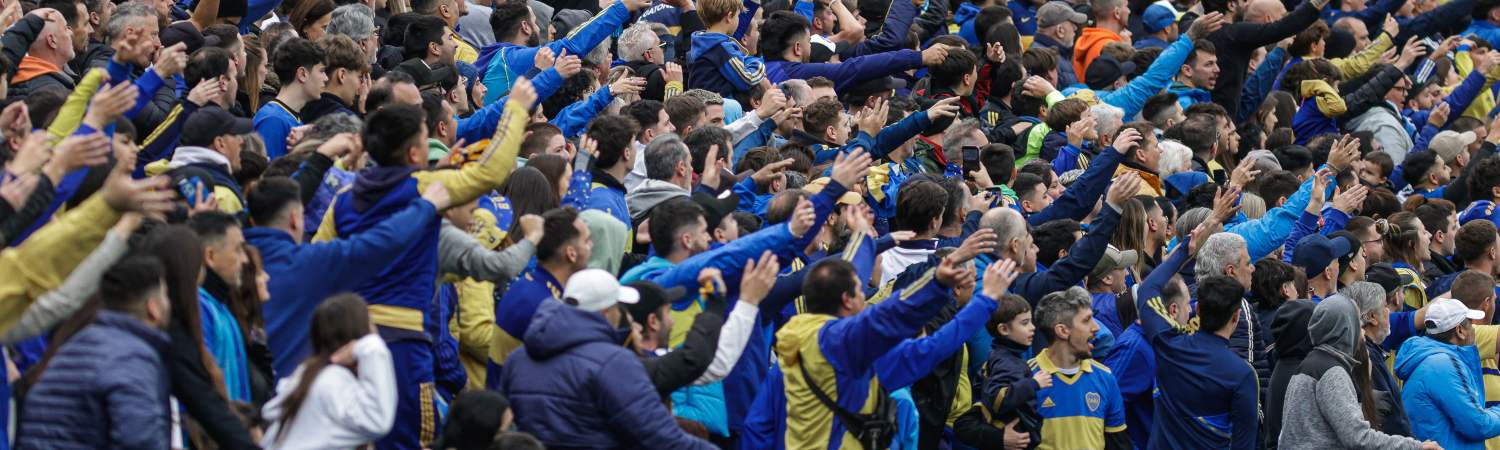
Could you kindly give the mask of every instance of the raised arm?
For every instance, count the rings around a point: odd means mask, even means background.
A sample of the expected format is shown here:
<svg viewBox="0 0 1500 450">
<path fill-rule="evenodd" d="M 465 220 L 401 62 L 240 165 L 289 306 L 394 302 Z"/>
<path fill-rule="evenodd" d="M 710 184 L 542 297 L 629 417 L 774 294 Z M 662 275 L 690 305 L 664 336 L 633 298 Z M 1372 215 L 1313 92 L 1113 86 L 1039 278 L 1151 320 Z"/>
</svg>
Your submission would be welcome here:
<svg viewBox="0 0 1500 450">
<path fill-rule="evenodd" d="M 510 97 L 505 104 L 505 109 L 490 145 L 479 163 L 454 170 L 417 172 L 413 174 L 422 186 L 432 182 L 440 182 L 446 186 L 454 204 L 464 204 L 499 186 L 515 168 L 516 158 L 529 116 L 529 105 L 534 103 L 535 93 L 530 83 L 523 78 L 512 87 Z"/>
</svg>

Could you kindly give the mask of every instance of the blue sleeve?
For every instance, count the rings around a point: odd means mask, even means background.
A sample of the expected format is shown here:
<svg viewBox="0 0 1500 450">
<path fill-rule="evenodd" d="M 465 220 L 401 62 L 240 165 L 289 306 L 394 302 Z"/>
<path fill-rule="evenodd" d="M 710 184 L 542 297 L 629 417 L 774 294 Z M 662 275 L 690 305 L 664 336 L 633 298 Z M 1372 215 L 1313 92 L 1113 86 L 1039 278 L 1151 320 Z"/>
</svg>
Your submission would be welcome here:
<svg viewBox="0 0 1500 450">
<path fill-rule="evenodd" d="M 1237 122 L 1243 122 L 1249 118 L 1273 88 L 1277 80 L 1286 58 L 1286 51 L 1280 47 L 1273 47 L 1242 87 L 1240 105 Z"/>
<path fill-rule="evenodd" d="M 733 185 L 732 189 L 739 199 L 736 210 L 743 211 L 752 211 L 755 209 L 756 199 L 759 195 L 757 186 L 753 178 L 748 176 Z"/>
<path fill-rule="evenodd" d="M 718 67 L 720 74 L 739 92 L 748 91 L 766 79 L 767 69 L 765 61 L 761 58 L 743 53 L 736 44 L 727 42 L 719 45 L 726 53 L 726 61 Z"/>
<path fill-rule="evenodd" d="M 879 359 L 876 364 L 876 374 L 882 386 L 892 390 L 909 386 L 930 373 L 938 364 L 947 359 L 964 346 L 968 337 L 984 327 L 990 315 L 998 305 L 997 301 L 977 292 L 965 307 L 958 311 L 953 319 L 928 336 L 906 339 Z"/>
<path fill-rule="evenodd" d="M 859 314 L 829 322 L 818 334 L 818 342 L 823 354 L 839 373 L 863 373 L 871 368 L 880 357 L 904 340 L 917 334 L 921 328 L 943 305 L 952 299 L 947 289 L 935 281 L 935 267 L 890 299 L 868 307 Z"/>
<path fill-rule="evenodd" d="M 1147 99 L 1167 88 L 1176 74 L 1193 52 L 1193 41 L 1185 32 L 1180 38 L 1159 55 L 1142 76 L 1136 77 L 1123 88 L 1102 96 L 1101 101 L 1124 109 L 1125 117 L 1133 117 L 1141 111 Z"/>
<path fill-rule="evenodd" d="M 1177 274 L 1190 259 L 1188 244 L 1183 243 L 1171 255 L 1151 272 L 1138 286 L 1136 300 L 1138 315 L 1144 335 L 1152 346 L 1157 344 L 1156 336 L 1179 332 L 1176 324 L 1167 316 L 1167 307 L 1160 293 L 1173 276 Z"/>
<path fill-rule="evenodd" d="M 1448 120 L 1443 126 L 1451 124 L 1453 120 L 1461 116 L 1463 111 L 1467 110 L 1474 100 L 1482 93 L 1487 82 L 1486 77 L 1479 71 L 1472 71 L 1443 101 L 1449 105 L 1451 113 Z"/>
<path fill-rule="evenodd" d="M 1380 0 L 1373 4 L 1369 4 L 1365 9 L 1354 12 L 1352 15 L 1365 23 L 1368 30 L 1381 30 L 1387 16 L 1406 3 L 1406 0 Z M 1378 35 L 1375 33 L 1371 33 L 1372 37 Z"/>
<path fill-rule="evenodd" d="M 1319 216 L 1304 211 L 1294 224 L 1293 228 L 1284 241 L 1283 248 L 1282 261 L 1289 263 L 1292 261 L 1292 254 L 1297 243 L 1303 238 L 1313 233 L 1316 229 Z"/>
<path fill-rule="evenodd" d="M 563 198 L 561 204 L 565 206 L 571 206 L 580 211 L 589 209 L 592 190 L 592 176 L 590 172 L 587 168 L 575 168 L 571 175 L 570 186 L 567 192 Z"/>
<path fill-rule="evenodd" d="M 869 280 L 873 278 L 874 268 L 877 253 L 874 246 L 873 239 L 868 236 L 863 236 L 859 239 L 853 240 L 847 245 L 840 256 L 845 260 L 851 263 L 855 268 L 855 273 L 859 276 L 861 280 Z"/>
<path fill-rule="evenodd" d="M 1025 279 L 1019 278 L 1012 284 L 1011 291 L 1020 295 L 1034 305 L 1047 293 L 1061 291 L 1078 284 L 1093 268 L 1102 257 L 1112 235 L 1120 220 L 1120 213 L 1112 206 L 1105 204 L 1088 232 L 1070 247 L 1068 256 L 1059 261 L 1047 270 L 1023 275 Z"/>
<path fill-rule="evenodd" d="M 583 133 L 590 121 L 612 101 L 613 97 L 607 85 L 600 87 L 597 91 L 582 102 L 574 103 L 564 108 L 551 122 L 561 129 L 565 138 L 572 139 Z"/>
<path fill-rule="evenodd" d="M 1421 127 L 1413 140 L 1413 146 L 1408 155 L 1425 151 L 1433 138 L 1441 131 L 1440 127 L 1433 126 L 1433 125 L 1424 121 L 1417 124 Z"/>
<path fill-rule="evenodd" d="M 838 200 L 848 189 L 836 181 L 830 180 L 822 190 L 810 198 L 815 210 L 815 218 L 812 227 L 801 237 L 793 240 L 791 246 L 793 252 L 800 253 L 816 238 L 825 222 L 836 206 Z"/>
<path fill-rule="evenodd" d="M 552 42 L 546 45 L 556 54 L 560 54 L 560 50 L 566 49 L 569 54 L 581 57 L 587 54 L 605 40 L 621 30 L 626 21 L 630 20 L 631 14 L 622 2 L 618 2 L 596 15 L 581 26 L 575 29 L 565 37 Z M 534 50 L 525 61 L 529 65 L 534 65 Z"/>
<path fill-rule="evenodd" d="M 852 88 L 867 81 L 912 69 L 922 67 L 922 57 L 919 51 L 907 49 L 897 50 L 860 56 L 838 63 L 795 63 L 786 65 L 786 74 L 789 79 L 804 79 L 820 76 L 827 78 L 835 82 L 835 89 L 841 91 Z"/>
<path fill-rule="evenodd" d="M 29 226 L 18 235 L 10 240 L 8 244 L 12 247 L 18 246 L 27 238 L 38 229 L 50 222 L 52 217 L 59 208 L 74 196 L 92 168 L 84 167 L 67 173 L 57 184 L 52 202 L 47 209 Z M 78 129 L 74 131 L 73 136 L 79 136 L 92 134 L 99 131 L 85 124 L 80 124 Z M 99 166 L 100 171 L 105 169 Z"/>
<path fill-rule="evenodd" d="M 247 6 L 245 13 L 240 22 L 239 26 L 241 35 L 249 34 L 254 23 L 274 9 L 281 3 L 281 0 L 249 0 Z"/>
<path fill-rule="evenodd" d="M 1321 212 L 1323 223 L 1322 227 L 1319 232 L 1322 234 L 1327 235 L 1344 229 L 1351 217 L 1348 214 L 1331 207 L 1325 207 Z"/>
<path fill-rule="evenodd" d="M 1070 218 L 1076 220 L 1082 220 L 1091 212 L 1098 199 L 1103 195 L 1110 185 L 1110 180 L 1123 156 L 1112 147 L 1104 149 L 1094 159 L 1087 170 L 1052 204 L 1028 218 L 1028 223 L 1035 226 L 1060 218 Z"/>
<path fill-rule="evenodd" d="M 1403 43 L 1413 36 L 1428 36 L 1451 27 L 1456 23 L 1465 22 L 1477 3 L 1476 0 L 1453 0 L 1442 4 L 1432 11 L 1419 15 L 1403 24 L 1397 37 L 1392 42 Z"/>
<path fill-rule="evenodd" d="M 1239 382 L 1234 394 L 1231 412 L 1231 449 L 1236 450 L 1255 450 L 1257 444 L 1259 420 L 1259 408 L 1258 379 L 1254 370 L 1247 370 Z M 1500 434 L 1500 429 L 1495 431 Z"/>
<path fill-rule="evenodd" d="M 1061 174 L 1079 167 L 1079 149 L 1069 144 L 1059 148 L 1056 156 L 1052 159 L 1051 163 L 1054 173 Z"/>
<path fill-rule="evenodd" d="M 871 157 L 877 160 L 884 158 L 889 153 L 917 135 L 931 124 L 931 120 L 926 111 L 920 111 L 904 118 L 894 124 L 882 128 L 874 138 L 874 144 L 870 151 Z"/>
<path fill-rule="evenodd" d="M 1310 177 L 1282 206 L 1269 211 L 1263 217 L 1233 226 L 1225 231 L 1241 235 L 1246 239 L 1251 261 L 1255 261 L 1269 254 L 1283 243 L 1277 238 L 1289 233 L 1296 219 L 1306 207 L 1311 195 L 1312 180 Z M 1319 194 L 1327 196 L 1326 192 Z"/>
<path fill-rule="evenodd" d="M 759 1 L 751 0 L 743 0 L 742 4 L 744 8 L 739 15 L 739 22 L 734 34 L 734 39 L 742 41 L 745 39 L 756 12 L 761 6 Z"/>
<path fill-rule="evenodd" d="M 916 6 L 908 2 L 891 1 L 886 14 L 886 18 L 876 36 L 861 42 L 850 47 L 839 55 L 842 60 L 848 60 L 855 57 L 900 49 L 904 47 L 908 32 L 917 14 Z"/>
<path fill-rule="evenodd" d="M 504 95 L 467 117 L 457 118 L 456 137 L 471 143 L 490 138 L 503 115 L 504 107 L 508 100 L 508 95 Z M 552 68 L 548 68 L 531 80 L 536 91 L 539 104 L 555 93 L 562 83 L 562 79 L 556 70 Z"/>
<path fill-rule="evenodd" d="M 106 71 L 109 76 L 109 85 L 113 86 L 131 79 L 131 68 L 124 64 L 119 63 L 112 57 L 107 62 L 106 67 Z M 139 108 L 139 99 L 137 105 Z"/>
<path fill-rule="evenodd" d="M 759 127 L 735 144 L 732 159 L 732 164 L 737 166 L 745 154 L 751 149 L 761 146 L 768 145 L 772 134 L 778 125 L 773 120 L 764 120 Z"/>
<path fill-rule="evenodd" d="M 665 288 L 680 286 L 690 289 L 696 288 L 698 274 L 703 268 L 712 267 L 720 270 L 725 283 L 731 286 L 737 286 L 747 260 L 759 258 L 762 252 L 769 250 L 781 256 L 789 254 L 791 242 L 793 238 L 786 224 L 777 224 L 763 229 L 748 236 L 744 236 L 721 247 L 704 252 L 689 258 L 654 276 L 651 280 Z"/>
<path fill-rule="evenodd" d="M 772 364 L 765 380 L 758 390 L 747 414 L 744 425 L 740 430 L 739 449 L 760 449 L 783 448 L 779 445 L 780 427 L 784 421 L 785 407 L 784 387 L 779 366 Z"/>
<path fill-rule="evenodd" d="M 144 107 L 151 104 L 151 98 L 155 98 L 157 89 L 161 89 L 166 84 L 158 74 L 147 67 L 145 74 L 135 80 L 135 86 L 139 91 L 135 96 L 135 107 L 130 107 L 130 111 L 124 111 L 124 117 L 129 118 L 135 118 L 135 114 L 139 114 Z M 114 65 L 114 58 L 111 58 L 110 65 Z M 114 75 L 110 74 L 110 80 L 115 80 Z M 129 78 L 123 78 L 123 80 L 129 80 Z"/>
<path fill-rule="evenodd" d="M 190 101 L 182 101 L 175 107 L 181 109 L 174 114 L 168 114 L 169 121 L 164 122 L 148 135 L 137 156 L 133 177 L 138 179 L 145 178 L 145 166 L 152 162 L 171 157 L 179 142 L 185 119 L 200 107 Z"/>
<path fill-rule="evenodd" d="M 419 240 L 437 218 L 438 213 L 434 206 L 425 200 L 419 198 L 411 201 L 409 205 L 368 230 L 353 235 L 327 241 L 299 245 L 298 262 L 306 267 L 313 267 L 323 271 L 320 276 L 331 278 L 330 285 L 348 288 L 379 273 L 383 269 L 378 265 L 348 264 L 349 261 L 382 261 L 394 259 L 407 249 L 410 243 Z"/>
</svg>

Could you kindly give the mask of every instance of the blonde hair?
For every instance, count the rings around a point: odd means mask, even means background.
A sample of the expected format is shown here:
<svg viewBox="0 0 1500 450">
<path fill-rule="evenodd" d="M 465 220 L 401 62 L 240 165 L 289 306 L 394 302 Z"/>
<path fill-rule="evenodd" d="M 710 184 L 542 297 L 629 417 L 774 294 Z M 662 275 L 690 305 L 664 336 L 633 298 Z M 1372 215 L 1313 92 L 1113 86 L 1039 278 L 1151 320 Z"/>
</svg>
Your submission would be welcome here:
<svg viewBox="0 0 1500 450">
<path fill-rule="evenodd" d="M 740 13 L 744 9 L 740 0 L 703 0 L 698 3 L 700 17 L 706 25 L 713 25 L 724 21 L 733 15 Z"/>
</svg>

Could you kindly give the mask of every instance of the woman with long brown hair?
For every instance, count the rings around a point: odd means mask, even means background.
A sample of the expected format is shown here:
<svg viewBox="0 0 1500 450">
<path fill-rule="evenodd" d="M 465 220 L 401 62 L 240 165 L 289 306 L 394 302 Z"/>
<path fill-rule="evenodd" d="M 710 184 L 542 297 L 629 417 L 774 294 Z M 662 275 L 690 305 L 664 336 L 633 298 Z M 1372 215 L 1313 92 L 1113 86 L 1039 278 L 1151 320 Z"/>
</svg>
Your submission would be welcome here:
<svg viewBox="0 0 1500 450">
<path fill-rule="evenodd" d="M 240 327 L 247 355 L 252 401 L 255 405 L 262 405 L 272 397 L 274 383 L 271 354 L 268 346 L 264 320 L 261 305 L 270 299 L 268 284 L 270 277 L 265 271 L 263 260 L 257 248 L 247 243 L 243 247 L 247 257 L 247 264 L 242 265 L 240 286 L 232 292 L 227 306 L 236 319 Z"/>
<path fill-rule="evenodd" d="M 312 354 L 294 373 L 279 383 L 277 396 L 264 407 L 263 415 L 270 425 L 261 443 L 267 449 L 336 448 L 353 448 L 383 437 L 394 424 L 397 401 L 394 368 L 390 352 L 371 324 L 365 300 L 354 294 L 343 294 L 327 299 L 314 310 L 310 330 Z"/>
<path fill-rule="evenodd" d="M 1426 305 L 1428 299 L 1425 293 L 1425 284 L 1421 278 L 1421 269 L 1431 254 L 1429 249 L 1431 236 L 1421 221 L 1414 213 L 1404 211 L 1391 215 L 1385 222 L 1384 230 L 1380 230 L 1384 244 L 1384 254 L 1398 274 L 1407 274 L 1413 279 L 1412 283 L 1402 287 L 1404 305 L 1411 310 L 1418 309 Z"/>
</svg>

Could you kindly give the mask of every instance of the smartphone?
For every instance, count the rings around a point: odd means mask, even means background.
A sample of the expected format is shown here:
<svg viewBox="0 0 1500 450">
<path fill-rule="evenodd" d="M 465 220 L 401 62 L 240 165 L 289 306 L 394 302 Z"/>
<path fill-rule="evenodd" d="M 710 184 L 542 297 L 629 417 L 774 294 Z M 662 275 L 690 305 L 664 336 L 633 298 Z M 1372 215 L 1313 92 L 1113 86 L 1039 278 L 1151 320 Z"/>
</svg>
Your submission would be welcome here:
<svg viewBox="0 0 1500 450">
<path fill-rule="evenodd" d="M 964 146 L 962 149 L 962 167 L 965 173 L 965 174 L 980 170 L 980 162 L 979 160 L 980 148 L 976 146 Z"/>
<path fill-rule="evenodd" d="M 203 184 L 200 178 L 196 176 L 192 176 L 178 180 L 177 187 L 178 191 L 187 201 L 189 207 L 196 207 L 198 200 L 198 193 Z"/>
</svg>

